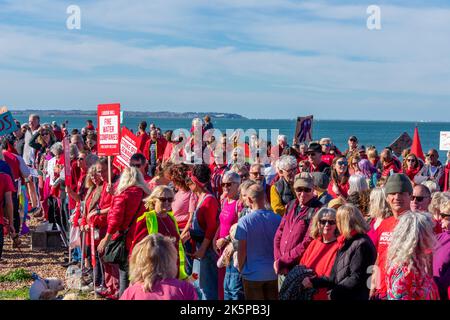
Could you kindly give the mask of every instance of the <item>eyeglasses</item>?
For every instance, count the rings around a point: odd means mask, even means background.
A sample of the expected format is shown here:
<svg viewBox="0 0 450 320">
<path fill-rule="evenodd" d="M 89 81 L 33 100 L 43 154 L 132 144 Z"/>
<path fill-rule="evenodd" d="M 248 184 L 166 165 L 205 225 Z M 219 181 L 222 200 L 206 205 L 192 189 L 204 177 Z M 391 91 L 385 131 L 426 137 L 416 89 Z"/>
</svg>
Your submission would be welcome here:
<svg viewBox="0 0 450 320">
<path fill-rule="evenodd" d="M 141 168 L 142 164 L 140 163 L 132 163 L 131 162 L 130 167 Z"/>
<path fill-rule="evenodd" d="M 338 160 L 337 165 L 342 166 L 347 166 L 348 164 L 348 162 L 344 161 L 339 161 Z"/>
<path fill-rule="evenodd" d="M 411 199 L 412 201 L 416 201 L 416 199 L 418 203 L 419 202 L 423 201 L 426 197 L 424 196 L 412 196 Z"/>
<path fill-rule="evenodd" d="M 162 202 L 162 203 L 167 202 L 171 203 L 173 202 L 173 198 L 169 197 L 171 198 L 159 197 L 158 200 Z"/>
<path fill-rule="evenodd" d="M 231 187 L 232 184 L 236 182 L 229 182 L 227 183 L 223 183 L 221 184 L 223 188 L 224 187 Z"/>
<path fill-rule="evenodd" d="M 309 193 L 313 190 L 310 188 L 298 187 L 294 190 L 298 193 L 303 193 L 301 192 Z"/>
<path fill-rule="evenodd" d="M 328 220 L 323 219 L 319 220 L 319 223 L 324 226 L 328 223 L 331 227 L 331 225 L 335 225 L 336 223 L 336 221 L 334 220 Z"/>
</svg>

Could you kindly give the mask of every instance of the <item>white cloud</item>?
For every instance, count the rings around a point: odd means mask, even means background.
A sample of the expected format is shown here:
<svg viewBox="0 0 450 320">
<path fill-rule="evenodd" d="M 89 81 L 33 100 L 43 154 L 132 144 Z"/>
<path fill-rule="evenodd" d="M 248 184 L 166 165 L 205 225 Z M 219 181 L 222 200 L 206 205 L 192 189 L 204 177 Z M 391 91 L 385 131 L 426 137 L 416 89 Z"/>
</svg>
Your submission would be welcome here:
<svg viewBox="0 0 450 320">
<path fill-rule="evenodd" d="M 82 31 L 77 33 L 65 30 L 65 2 L 24 0 L 19 2 L 7 0 L 0 8 L 0 14 L 15 14 L 27 16 L 34 22 L 27 27 L 0 23 L 0 45 L 0 61 L 0 68 L 8 70 L 27 70 L 26 75 L 16 72 L 10 73 L 12 80 L 0 90 L 9 97 L 14 105 L 27 104 L 27 96 L 40 96 L 40 104 L 55 104 L 63 102 L 72 87 L 84 94 L 76 96 L 74 104 L 95 104 L 99 98 L 106 99 L 109 95 L 130 101 L 134 105 L 145 105 L 147 101 L 157 104 L 177 106 L 181 108 L 209 108 L 213 105 L 235 106 L 239 112 L 246 106 L 255 106 L 247 112 L 257 112 L 259 106 L 275 109 L 282 103 L 287 109 L 269 114 L 286 118 L 300 106 L 330 109 L 332 105 L 349 106 L 349 110 L 361 107 L 394 106 L 442 106 L 449 95 L 450 75 L 449 9 L 401 7 L 382 4 L 382 31 L 370 31 L 366 29 L 366 7 L 359 5 L 342 5 L 308 1 L 249 0 L 187 1 L 182 0 L 162 1 L 78 1 L 82 11 Z M 107 75 L 114 69 L 122 71 L 121 75 Z M 132 75 L 135 69 L 142 70 L 139 77 Z M 54 28 L 55 23 L 61 23 L 61 29 Z M 315 52 L 311 56 L 300 52 Z M 19 95 L 24 90 L 31 95 Z M 57 75 L 50 77 L 45 70 Z M 13 84 L 21 87 L 15 91 Z"/>
</svg>

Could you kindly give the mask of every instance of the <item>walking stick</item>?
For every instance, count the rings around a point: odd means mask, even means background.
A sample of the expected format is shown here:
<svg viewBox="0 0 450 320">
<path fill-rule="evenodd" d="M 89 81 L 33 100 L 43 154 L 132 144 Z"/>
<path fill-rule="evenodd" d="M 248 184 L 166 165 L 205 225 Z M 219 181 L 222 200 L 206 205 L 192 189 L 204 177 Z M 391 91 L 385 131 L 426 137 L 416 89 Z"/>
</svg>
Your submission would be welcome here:
<svg viewBox="0 0 450 320">
<path fill-rule="evenodd" d="M 95 245 L 94 229 L 93 224 L 90 229 L 91 241 L 91 261 L 93 272 L 93 278 L 94 294 L 95 298 L 97 298 L 96 283 L 96 264 Z"/>
<path fill-rule="evenodd" d="M 81 266 L 81 271 L 83 271 L 84 261 L 86 257 L 85 248 L 85 231 L 82 229 L 80 229 L 81 244 L 82 257 L 81 258 L 81 263 L 80 268 Z"/>
</svg>

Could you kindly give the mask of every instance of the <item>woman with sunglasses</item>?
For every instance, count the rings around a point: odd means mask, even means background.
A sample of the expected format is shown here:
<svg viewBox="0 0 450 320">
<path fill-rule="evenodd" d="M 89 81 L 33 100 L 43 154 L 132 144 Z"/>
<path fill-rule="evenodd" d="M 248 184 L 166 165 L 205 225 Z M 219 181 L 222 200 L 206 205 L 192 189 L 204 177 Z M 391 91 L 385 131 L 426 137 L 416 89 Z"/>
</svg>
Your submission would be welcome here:
<svg viewBox="0 0 450 320">
<path fill-rule="evenodd" d="M 238 222 L 238 213 L 242 210 L 243 206 L 239 199 L 239 187 L 241 180 L 238 174 L 231 171 L 227 171 L 222 178 L 223 198 L 221 205 L 221 211 L 219 215 L 219 219 L 220 223 L 213 241 L 213 247 L 218 255 L 221 255 L 226 246 L 231 242 L 230 233 L 230 229 L 232 225 Z M 233 261 L 231 257 L 231 262 L 226 269 L 219 269 L 219 300 L 243 300 L 244 295 L 242 281 L 238 270 L 233 265 Z"/>
<path fill-rule="evenodd" d="M 311 222 L 310 235 L 314 240 L 309 245 L 302 257 L 300 261 L 300 265 L 304 265 L 307 269 L 312 269 L 317 277 L 329 277 L 332 269 L 338 248 L 337 236 L 340 234 L 336 226 L 336 210 L 329 208 L 322 208 L 317 213 Z M 328 300 L 326 289 L 321 288 L 313 295 L 313 300 Z"/>
<path fill-rule="evenodd" d="M 330 183 L 328 187 L 328 193 L 335 198 L 342 197 L 345 199 L 348 195 L 349 185 L 349 178 L 350 176 L 348 170 L 348 163 L 346 157 L 342 156 L 338 156 L 333 160 L 331 174 L 331 179 Z"/>
<path fill-rule="evenodd" d="M 172 204 L 174 200 L 174 194 L 171 188 L 162 185 L 157 187 L 152 191 L 151 195 L 144 200 L 147 211 L 137 218 L 136 223 L 136 227 L 130 252 L 133 251 L 134 246 L 149 235 L 156 234 L 160 234 L 174 239 L 174 245 L 178 253 L 177 265 L 178 267 L 177 278 L 182 280 L 187 278 L 185 267 L 185 253 L 181 239 L 177 221 L 172 210 Z"/>
<path fill-rule="evenodd" d="M 342 206 L 337 210 L 336 217 L 336 225 L 340 234 L 337 238 L 338 249 L 336 255 L 329 277 L 325 276 L 308 278 L 303 281 L 303 285 L 307 288 L 325 288 L 328 292 L 328 296 L 330 300 L 368 300 L 369 296 L 369 290 L 367 282 L 371 274 L 367 272 L 368 268 L 374 264 L 376 259 L 376 250 L 372 242 L 366 233 L 370 228 L 359 210 L 353 205 L 346 204 Z"/>
<path fill-rule="evenodd" d="M 403 173 L 404 173 L 408 176 L 411 181 L 414 181 L 415 176 L 417 175 L 421 168 L 421 164 L 415 154 L 409 153 L 404 159 L 402 167 L 403 167 Z"/>
</svg>

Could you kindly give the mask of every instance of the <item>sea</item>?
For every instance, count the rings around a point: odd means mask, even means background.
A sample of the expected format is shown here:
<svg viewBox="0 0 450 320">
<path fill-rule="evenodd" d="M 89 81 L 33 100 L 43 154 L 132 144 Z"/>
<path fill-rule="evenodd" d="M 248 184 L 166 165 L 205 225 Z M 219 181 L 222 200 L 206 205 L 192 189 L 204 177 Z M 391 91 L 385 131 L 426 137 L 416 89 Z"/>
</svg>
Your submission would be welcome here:
<svg viewBox="0 0 450 320">
<path fill-rule="evenodd" d="M 403 132 L 407 132 L 412 138 L 414 133 L 415 125 L 418 129 L 422 147 L 425 153 L 431 148 L 436 148 L 439 152 L 441 162 L 445 163 L 446 159 L 446 151 L 439 150 L 440 131 L 450 131 L 450 122 L 417 122 L 377 121 L 360 121 L 328 120 L 313 120 L 313 139 L 318 140 L 323 137 L 329 137 L 340 150 L 346 150 L 348 137 L 352 135 L 357 136 L 360 145 L 368 146 L 373 145 L 379 150 L 389 145 L 397 139 Z M 261 129 L 267 129 L 269 140 L 271 130 L 277 130 L 288 137 L 288 141 L 291 142 L 295 134 L 296 120 L 280 120 L 260 119 L 256 120 L 246 119 L 225 119 L 215 118 L 213 121 L 214 127 L 224 132 L 228 129 L 243 129 L 241 130 L 253 129 L 257 131 Z M 138 125 L 142 120 L 146 120 L 148 124 L 153 123 L 163 131 L 168 130 L 183 129 L 190 130 L 192 119 L 165 119 L 161 118 L 153 119 L 144 119 L 141 117 L 126 117 L 125 115 L 122 124 L 136 133 Z M 51 123 L 53 120 L 60 124 L 67 120 L 69 131 L 74 128 L 83 128 L 88 117 L 64 116 L 55 116 L 53 117 L 41 117 L 41 123 Z M 22 123 L 29 118 L 22 116 L 18 116 L 17 119 Z M 94 122 L 95 126 L 97 121 L 96 118 L 91 118 Z"/>
</svg>

